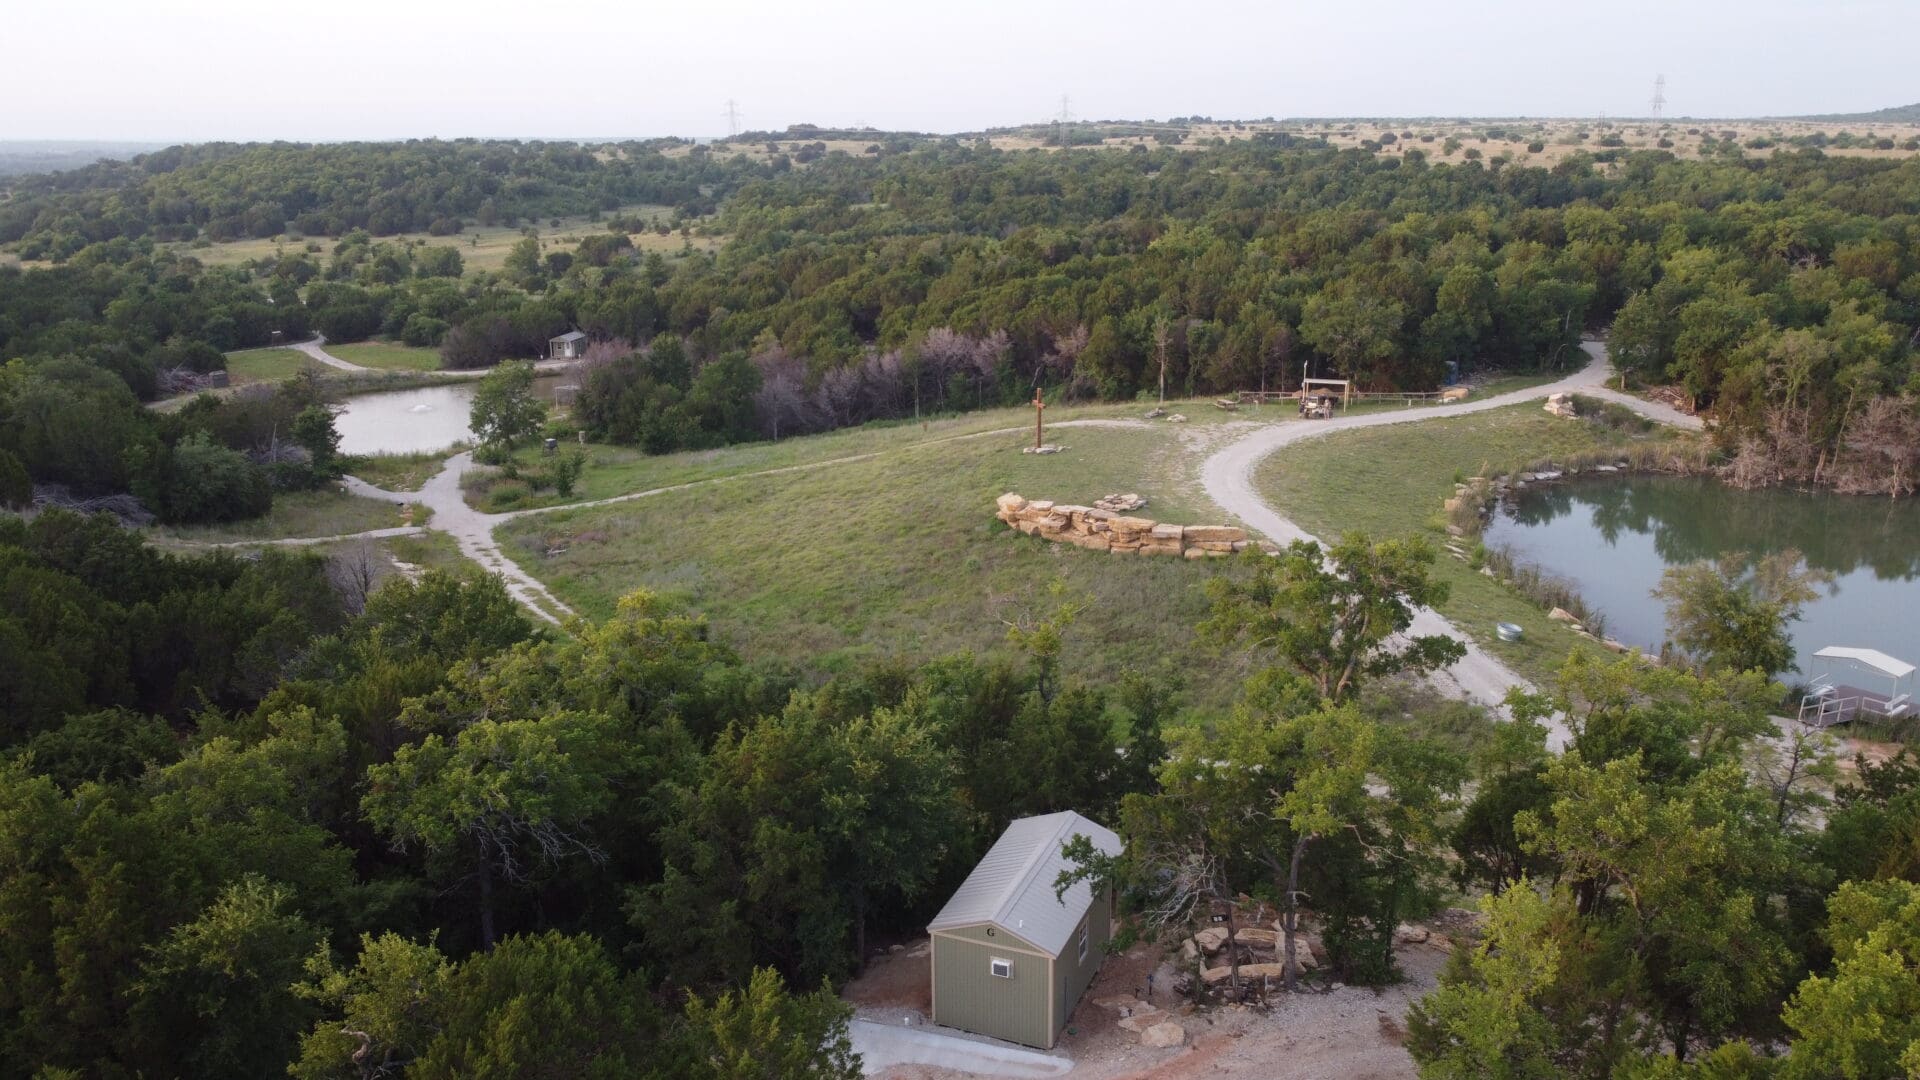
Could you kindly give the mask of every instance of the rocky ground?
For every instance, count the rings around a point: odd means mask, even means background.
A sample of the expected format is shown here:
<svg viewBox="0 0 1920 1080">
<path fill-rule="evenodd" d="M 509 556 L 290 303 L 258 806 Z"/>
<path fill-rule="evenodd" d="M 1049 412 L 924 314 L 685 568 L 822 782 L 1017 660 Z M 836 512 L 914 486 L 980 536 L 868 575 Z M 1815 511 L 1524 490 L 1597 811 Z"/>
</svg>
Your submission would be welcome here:
<svg viewBox="0 0 1920 1080">
<path fill-rule="evenodd" d="M 1291 996 L 1277 991 L 1265 1005 L 1192 1010 L 1174 990 L 1175 968 L 1163 950 L 1143 943 L 1110 958 L 1076 1009 L 1057 1050 L 1075 1063 L 1067 1076 L 1081 1080 L 1182 1080 L 1194 1077 L 1242 1077 L 1269 1080 L 1384 1080 L 1415 1077 L 1414 1063 L 1403 1048 L 1406 1013 L 1411 1004 L 1434 987 L 1451 945 L 1447 934 L 1420 928 L 1404 935 L 1396 953 L 1406 981 L 1388 988 L 1318 987 Z M 861 1015 L 891 1023 L 924 1023 L 929 1001 L 929 964 L 924 938 L 876 962 L 844 992 Z M 960 1080 L 970 1074 L 919 1066 L 899 1066 L 878 1075 L 890 1080 Z M 1177 1044 L 1152 1046 L 1177 1035 Z"/>
</svg>

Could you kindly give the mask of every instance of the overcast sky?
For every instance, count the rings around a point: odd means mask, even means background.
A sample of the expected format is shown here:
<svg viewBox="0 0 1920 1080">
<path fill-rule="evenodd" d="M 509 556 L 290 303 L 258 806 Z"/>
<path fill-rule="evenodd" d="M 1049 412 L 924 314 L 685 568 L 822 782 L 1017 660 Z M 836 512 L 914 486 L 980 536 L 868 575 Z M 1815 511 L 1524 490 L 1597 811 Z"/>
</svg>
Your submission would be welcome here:
<svg viewBox="0 0 1920 1080">
<path fill-rule="evenodd" d="M 795 122 L 954 132 L 1051 118 L 1065 93 L 1077 118 L 1373 116 L 1638 116 L 1646 114 L 1656 73 L 1667 75 L 1668 116 L 1726 117 L 1868 110 L 1920 100 L 1909 50 L 1920 30 L 1920 0 L 1616 0 L 1607 4 L 1536 0 L 1100 0 L 680 0 L 459 0 L 0 0 L 0 20 L 12 44 L 0 93 L 0 139 L 252 140 L 486 136 L 576 137 L 725 134 L 724 102 L 737 100 L 747 129 L 778 129 Z"/>
</svg>

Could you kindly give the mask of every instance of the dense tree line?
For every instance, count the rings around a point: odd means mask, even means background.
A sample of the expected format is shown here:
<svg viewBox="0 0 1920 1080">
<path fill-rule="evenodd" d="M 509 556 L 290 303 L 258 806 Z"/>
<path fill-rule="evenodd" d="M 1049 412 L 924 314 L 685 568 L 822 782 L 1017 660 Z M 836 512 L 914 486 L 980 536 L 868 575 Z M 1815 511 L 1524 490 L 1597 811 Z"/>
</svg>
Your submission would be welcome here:
<svg viewBox="0 0 1920 1080">
<path fill-rule="evenodd" d="M 1015 401 L 1040 384 L 1078 396 L 1131 397 L 1163 381 L 1178 394 L 1286 385 L 1305 367 L 1377 387 L 1432 388 L 1448 368 L 1571 366 L 1581 331 L 1611 325 L 1623 368 L 1645 382 L 1678 381 L 1715 414 L 1738 481 L 1813 479 L 1851 490 L 1908 493 L 1920 468 L 1910 391 L 1914 332 L 1920 328 L 1920 268 L 1910 260 L 1920 200 L 1920 165 L 1792 153 L 1759 162 L 1725 155 L 1684 163 L 1663 152 L 1574 156 L 1549 170 L 1494 162 L 1433 166 L 1417 151 L 1397 157 L 1251 144 L 1194 152 L 1009 154 L 944 146 L 873 160 L 831 155 L 807 169 L 746 185 L 721 210 L 728 242 L 716 259 L 685 259 L 675 270 L 607 267 L 522 277 L 575 325 L 606 341 L 681 337 L 697 361 L 748 352 L 765 388 L 756 420 L 763 437 L 870 418 Z M 626 383 L 660 382 L 635 368 Z"/>
<path fill-rule="evenodd" d="M 1110 691 L 1082 685 L 1057 665 L 1060 612 L 1037 612 L 1021 648 L 1000 656 L 878 666 L 821 682 L 741 659 L 696 618 L 635 594 L 606 623 L 540 632 L 493 577 L 396 579 L 363 601 L 340 587 L 319 555 L 164 556 L 106 520 L 50 511 L 0 529 L 0 707 L 0 1070 L 15 1076 L 304 1076 L 853 1076 L 842 1007 L 822 985 L 857 970 L 873 927 L 896 933 L 922 922 L 1012 816 L 1072 807 L 1101 814 L 1149 781 L 1167 689 L 1144 679 Z"/>
<path fill-rule="evenodd" d="M 1439 742 L 1442 709 L 1369 705 L 1382 683 L 1457 660 L 1452 640 L 1408 635 L 1415 604 L 1441 601 L 1427 544 L 1350 539 L 1220 568 L 1204 639 L 1248 652 L 1258 672 L 1232 712 L 1173 724 L 1177 688 L 1149 677 L 1089 687 L 1059 662 L 1077 607 L 1054 594 L 1014 620 L 1005 653 L 883 663 L 823 680 L 738 656 L 696 617 L 635 593 L 604 623 L 537 630 L 496 579 L 431 573 L 359 597 L 336 587 L 319 555 L 167 557 L 107 522 L 54 511 L 0 530 L 0 687 L 7 695 L 0 764 L 0 1065 L 17 1075 L 364 1076 L 514 1076 L 539 1068 L 597 1075 L 851 1076 L 842 1007 L 820 986 L 856 971 L 873 931 L 914 931 L 1012 817 L 1070 807 L 1119 824 L 1129 846 L 1119 860 L 1086 859 L 1085 873 L 1114 880 L 1145 929 L 1187 932 L 1241 893 L 1276 904 L 1291 958 L 1307 924 L 1327 951 L 1328 977 L 1369 984 L 1395 979 L 1394 930 L 1460 886 L 1488 892 L 1487 938 L 1463 946 L 1412 1022 L 1409 1045 L 1427 1076 L 1884 1076 L 1915 1049 L 1912 920 L 1920 868 L 1920 766 L 1905 756 L 1839 780 L 1816 735 L 1772 739 L 1778 688 L 1741 656 L 1703 644 L 1696 668 L 1571 659 L 1550 690 L 1511 698 L 1512 721 Z M 1571 729 L 1564 753 L 1547 752 L 1547 718 Z"/>
<path fill-rule="evenodd" d="M 1434 724 L 1387 728 L 1352 705 L 1364 683 L 1396 671 L 1427 671 L 1460 655 L 1449 638 L 1404 638 L 1415 597 L 1434 598 L 1424 546 L 1349 538 L 1326 552 L 1307 542 L 1243 576 L 1216 578 L 1213 630 L 1247 638 L 1266 667 L 1229 718 L 1178 732 L 1156 774 L 1158 789 L 1128 794 L 1120 807 L 1125 854 L 1103 859 L 1081 843 L 1082 875 L 1117 883 L 1149 932 L 1184 939 L 1250 894 L 1280 909 L 1288 987 L 1298 983 L 1295 941 L 1302 909 L 1310 909 L 1334 979 L 1375 984 L 1397 978 L 1392 943 L 1401 920 L 1428 912 L 1450 886 L 1483 891 L 1484 932 L 1457 944 L 1439 987 L 1414 1006 L 1407 1045 L 1425 1078 L 1895 1078 L 1920 1065 L 1920 921 L 1920 762 L 1909 749 L 1888 761 L 1856 760 L 1852 777 L 1842 776 L 1822 733 L 1772 720 L 1782 694 L 1766 658 L 1701 642 L 1689 665 L 1571 656 L 1548 691 L 1510 693 L 1511 718 L 1467 748 L 1433 741 Z M 1709 589 L 1695 581 L 1669 604 L 1684 619 Z M 1547 724 L 1564 725 L 1566 746 L 1550 753 Z M 1716 586 L 1729 597 L 1751 586 L 1733 579 Z"/>
<path fill-rule="evenodd" d="M 176 147 L 66 172 L 13 178 L 0 209 L 0 243 L 19 241 L 22 254 L 31 258 L 71 256 L 89 244 L 121 238 L 226 240 L 293 233 L 336 237 L 358 228 L 379 235 L 421 231 L 450 236 L 475 223 L 488 226 L 609 211 L 634 203 L 666 204 L 693 218 L 709 212 L 733 185 L 767 169 L 742 158 L 720 162 L 701 152 L 672 158 L 660 152 L 667 144 L 626 142 L 593 147 L 569 143 L 416 140 L 403 143 L 276 144 L 206 144 Z"/>
<path fill-rule="evenodd" d="M 1913 339 L 1920 326 L 1920 266 L 1912 262 L 1920 211 L 1920 162 L 1827 157 L 1811 148 L 1752 160 L 1731 151 L 1684 162 L 1663 151 L 1578 153 L 1547 169 L 1494 159 L 1434 164 L 1419 149 L 1385 157 L 1278 137 L 1204 148 L 1057 153 L 996 151 L 946 142 L 877 155 L 822 154 L 803 168 L 721 164 L 709 153 L 666 158 L 650 150 L 495 144 L 218 148 L 141 182 L 239 183 L 230 173 L 320 198 L 309 176 L 356 163 L 404 194 L 411 177 L 514 177 L 516 167 L 581 171 L 570 191 L 658 173 L 706 192 L 725 243 L 718 253 L 638 254 L 620 221 L 563 252 L 524 238 L 499 272 L 463 276 L 459 246 L 381 242 L 373 222 L 341 219 L 332 251 L 284 250 L 241 271 L 212 271 L 150 250 L 151 232 L 110 225 L 106 203 L 127 194 L 115 168 L 43 180 L 79 203 L 65 216 L 99 226 L 60 268 L 0 276 L 0 349 L 10 356 L 80 356 L 122 374 L 143 397 L 160 349 L 228 348 L 313 328 L 344 342 L 377 334 L 442 349 L 447 367 L 476 367 L 543 354 L 547 338 L 571 328 L 643 351 L 599 375 L 597 433 L 662 449 L 799 433 L 877 418 L 1009 403 L 1041 386 L 1075 397 L 1126 398 L 1163 387 L 1182 395 L 1296 384 L 1301 372 L 1352 377 L 1371 388 L 1431 389 L 1451 369 L 1571 367 L 1582 330 L 1610 327 L 1622 368 L 1645 382 L 1677 382 L 1714 415 L 1736 482 L 1816 481 L 1849 490 L 1907 494 L 1920 476 L 1920 422 L 1912 409 Z M 705 367 L 720 364 L 712 383 L 753 413 L 688 405 Z M 685 362 L 648 363 L 658 348 L 672 348 Z M 378 196 L 342 182 L 363 210 Z M 41 205 L 29 192 L 9 206 Z"/>
</svg>

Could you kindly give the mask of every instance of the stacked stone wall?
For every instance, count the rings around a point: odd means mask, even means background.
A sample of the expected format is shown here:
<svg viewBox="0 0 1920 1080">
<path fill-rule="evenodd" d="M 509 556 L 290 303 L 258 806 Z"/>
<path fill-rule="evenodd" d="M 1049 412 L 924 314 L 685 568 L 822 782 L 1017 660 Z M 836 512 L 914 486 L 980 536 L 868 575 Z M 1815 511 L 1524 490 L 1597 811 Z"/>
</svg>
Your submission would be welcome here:
<svg viewBox="0 0 1920 1080">
<path fill-rule="evenodd" d="M 1271 552 L 1276 548 L 1249 539 L 1244 529 L 1225 525 L 1178 525 L 1082 505 L 1029 500 L 1012 492 L 998 497 L 995 516 L 1017 531 L 1043 539 L 1111 553 L 1200 559 L 1229 556 L 1253 546 Z"/>
</svg>

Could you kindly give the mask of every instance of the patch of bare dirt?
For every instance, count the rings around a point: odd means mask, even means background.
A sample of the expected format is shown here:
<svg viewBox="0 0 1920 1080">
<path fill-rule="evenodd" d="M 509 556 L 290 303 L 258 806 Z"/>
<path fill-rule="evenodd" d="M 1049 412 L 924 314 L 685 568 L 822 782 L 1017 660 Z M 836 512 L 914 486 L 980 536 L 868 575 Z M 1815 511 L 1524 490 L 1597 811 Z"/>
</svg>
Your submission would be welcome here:
<svg viewBox="0 0 1920 1080">
<path fill-rule="evenodd" d="M 1073 1013 L 1058 1049 L 1073 1061 L 1072 1080 L 1191 1080 L 1221 1078 L 1253 1080 L 1414 1080 L 1416 1069 L 1404 1046 L 1408 1007 L 1434 987 L 1448 954 L 1444 939 L 1466 931 L 1466 913 L 1462 912 L 1461 927 L 1445 926 L 1435 919 L 1432 942 L 1401 945 L 1396 953 L 1406 981 L 1384 988 L 1345 987 L 1274 996 L 1266 1009 L 1238 1005 L 1181 1014 L 1161 949 L 1143 943 L 1109 958 Z M 929 1000 L 927 958 L 910 956 L 913 945 L 876 963 L 845 989 L 847 999 L 863 1009 L 918 1008 L 922 1023 Z M 1119 1025 L 1120 1013 L 1095 1002 L 1130 996 L 1171 1011 L 1188 1035 L 1185 1046 L 1163 1049 L 1145 1047 Z M 920 1066 L 902 1066 L 880 1074 L 888 1080 L 963 1080 L 968 1074 Z"/>
<path fill-rule="evenodd" d="M 924 1016 L 931 1011 L 931 964 L 928 938 L 922 937 L 903 943 L 899 952 L 890 952 L 872 960 L 864 971 L 844 988 L 842 997 L 857 1008 L 902 1008 L 916 1010 Z"/>
</svg>

